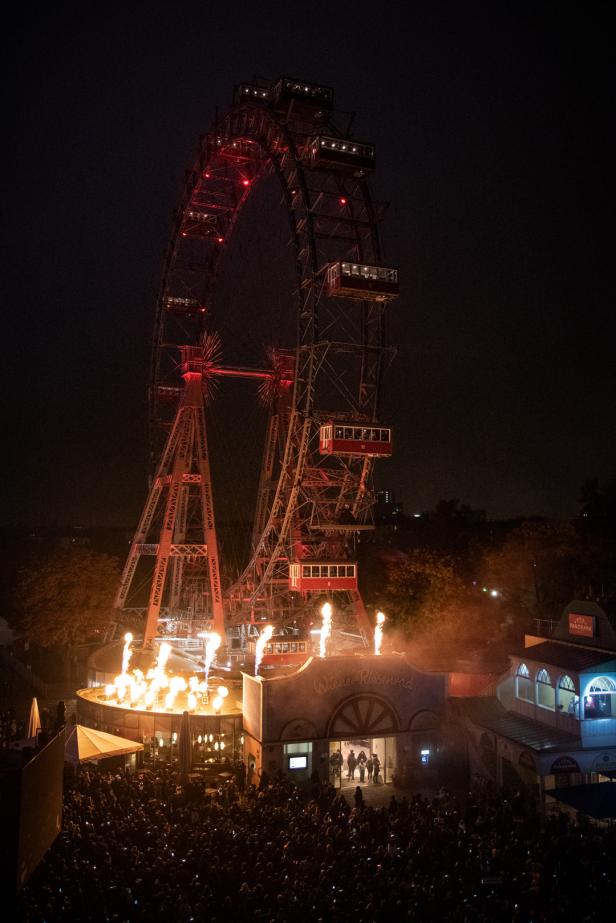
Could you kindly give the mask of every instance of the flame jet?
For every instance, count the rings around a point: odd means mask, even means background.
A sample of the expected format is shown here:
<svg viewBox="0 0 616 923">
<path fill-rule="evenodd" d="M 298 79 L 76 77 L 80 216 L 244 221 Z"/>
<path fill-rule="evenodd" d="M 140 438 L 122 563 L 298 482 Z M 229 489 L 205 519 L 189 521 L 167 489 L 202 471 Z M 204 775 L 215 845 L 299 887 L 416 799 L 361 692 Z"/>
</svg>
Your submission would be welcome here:
<svg viewBox="0 0 616 923">
<path fill-rule="evenodd" d="M 256 643 L 255 658 L 255 676 L 258 675 L 259 669 L 263 656 L 265 647 L 273 635 L 273 626 L 267 624 L 263 629 Z"/>
<path fill-rule="evenodd" d="M 209 672 L 217 651 L 221 644 L 221 636 L 215 632 L 211 632 L 206 636 L 205 653 L 205 676 L 206 694 L 209 680 Z"/>
<path fill-rule="evenodd" d="M 387 617 L 383 613 L 379 611 L 376 616 L 376 623 L 374 631 L 374 653 L 376 656 L 380 655 L 383 636 L 383 625 Z"/>
<path fill-rule="evenodd" d="M 330 603 L 326 601 L 321 608 L 322 624 L 320 635 L 320 657 L 324 658 L 326 656 L 327 642 L 331 635 L 332 627 L 332 607 Z"/>
</svg>

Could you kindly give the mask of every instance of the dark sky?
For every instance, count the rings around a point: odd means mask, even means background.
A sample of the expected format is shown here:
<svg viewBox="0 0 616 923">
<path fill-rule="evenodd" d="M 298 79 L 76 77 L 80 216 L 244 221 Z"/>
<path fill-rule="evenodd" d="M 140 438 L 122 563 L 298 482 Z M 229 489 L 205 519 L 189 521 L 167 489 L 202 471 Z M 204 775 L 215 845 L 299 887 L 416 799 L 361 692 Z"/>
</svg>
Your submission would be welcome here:
<svg viewBox="0 0 616 923">
<path fill-rule="evenodd" d="M 392 203 L 383 229 L 386 262 L 400 266 L 404 293 L 390 308 L 390 339 L 400 352 L 385 381 L 383 418 L 397 429 L 396 458 L 379 465 L 378 482 L 394 488 L 409 511 L 431 508 L 441 497 L 458 497 L 498 518 L 522 514 L 573 516 L 580 484 L 588 477 L 615 477 L 613 340 L 609 336 L 603 221 L 606 175 L 601 166 L 609 122 L 607 29 L 601 5 L 578 7 L 578 18 L 566 18 L 563 4 L 409 4 L 402 20 L 399 3 L 141 3 L 97 5 L 69 2 L 25 8 L 9 32 L 4 111 L 7 127 L 3 232 L 6 441 L 11 463 L 1 521 L 81 522 L 87 525 L 133 524 L 145 499 L 147 439 L 145 394 L 154 302 L 162 261 L 186 168 L 191 166 L 198 137 L 231 99 L 233 84 L 257 73 L 271 79 L 283 73 L 334 86 L 339 107 L 358 111 L 355 137 L 377 144 L 376 195 Z"/>
</svg>

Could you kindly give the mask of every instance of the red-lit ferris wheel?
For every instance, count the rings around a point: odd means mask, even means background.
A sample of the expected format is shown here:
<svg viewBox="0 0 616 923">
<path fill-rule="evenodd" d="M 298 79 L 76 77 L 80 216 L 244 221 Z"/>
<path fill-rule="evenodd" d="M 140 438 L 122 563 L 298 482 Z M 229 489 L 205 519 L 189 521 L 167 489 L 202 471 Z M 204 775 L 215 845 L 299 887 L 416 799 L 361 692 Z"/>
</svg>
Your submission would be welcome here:
<svg viewBox="0 0 616 923">
<path fill-rule="evenodd" d="M 378 419 L 381 382 L 388 351 L 385 339 L 385 308 L 398 291 L 398 270 L 383 265 L 377 227 L 383 211 L 372 200 L 367 179 L 376 166 L 374 146 L 352 139 L 350 118 L 335 111 L 331 88 L 283 77 L 274 83 L 239 84 L 230 108 L 201 139 L 197 161 L 188 175 L 166 256 L 156 312 L 149 393 L 153 459 L 158 462 L 146 507 L 123 576 L 116 605 L 129 608 L 140 558 L 155 558 L 148 607 L 149 632 L 158 619 L 187 625 L 189 634 L 212 622 L 232 627 L 268 618 L 280 625 L 301 621 L 306 602 L 315 594 L 333 594 L 340 610 L 363 631 L 368 627 L 357 585 L 356 539 L 369 527 L 374 499 L 370 474 L 375 459 L 392 454 L 391 430 Z M 208 445 L 210 409 L 230 379 L 254 382 L 262 405 L 267 405 L 249 548 L 241 573 L 228 578 L 214 514 L 220 491 L 211 470 Z M 286 220 L 288 274 L 275 343 L 265 341 L 252 320 L 252 307 L 233 292 L 230 275 L 242 273 L 229 257 L 246 222 L 251 234 L 268 238 L 270 227 L 263 208 L 250 215 L 250 202 L 266 194 Z M 235 310 L 246 349 L 233 361 L 233 337 L 222 331 Z M 203 408 L 198 408 L 197 389 L 203 397 Z"/>
</svg>

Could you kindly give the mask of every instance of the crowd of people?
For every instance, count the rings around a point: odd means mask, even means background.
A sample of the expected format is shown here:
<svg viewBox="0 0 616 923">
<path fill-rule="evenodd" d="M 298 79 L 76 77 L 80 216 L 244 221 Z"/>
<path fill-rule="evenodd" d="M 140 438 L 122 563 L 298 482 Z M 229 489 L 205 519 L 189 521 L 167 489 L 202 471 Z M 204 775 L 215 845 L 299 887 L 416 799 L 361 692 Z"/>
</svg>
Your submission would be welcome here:
<svg viewBox="0 0 616 923">
<path fill-rule="evenodd" d="M 64 921 L 178 921 L 184 923 L 216 923 L 226 921 L 389 923 L 393 920 L 428 921 L 548 921 L 571 918 L 582 921 L 610 918 L 616 877 L 616 831 L 570 821 L 564 813 L 544 819 L 520 795 L 509 799 L 491 787 L 475 788 L 462 802 L 442 789 L 434 798 L 392 796 L 388 807 L 367 807 L 359 785 L 351 804 L 330 784 L 315 780 L 307 793 L 282 776 L 239 791 L 233 783 L 215 796 L 179 785 L 170 766 L 153 775 L 112 773 L 103 769 L 82 769 L 65 796 L 63 831 L 19 898 L 17 918 L 25 923 Z"/>
</svg>

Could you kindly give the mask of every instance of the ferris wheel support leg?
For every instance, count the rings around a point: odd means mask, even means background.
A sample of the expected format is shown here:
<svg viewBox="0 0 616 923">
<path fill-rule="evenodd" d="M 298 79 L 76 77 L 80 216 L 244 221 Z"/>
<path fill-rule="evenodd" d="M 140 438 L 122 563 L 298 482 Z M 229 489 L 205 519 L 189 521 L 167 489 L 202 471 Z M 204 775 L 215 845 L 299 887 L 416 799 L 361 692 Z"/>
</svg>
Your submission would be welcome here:
<svg viewBox="0 0 616 923">
<path fill-rule="evenodd" d="M 184 558 L 177 556 L 172 558 L 170 563 L 171 571 L 169 605 L 172 610 L 176 609 L 180 606 L 184 572 Z M 188 504 L 188 486 L 183 486 L 180 491 L 174 536 L 174 540 L 175 544 L 184 544 L 186 537 L 187 508 Z"/>
<path fill-rule="evenodd" d="M 175 418 L 172 429 L 166 443 L 139 523 L 132 542 L 131 547 L 120 581 L 113 607 L 120 609 L 124 607 L 140 557 L 139 547 L 146 541 L 160 501 L 163 485 L 163 477 L 166 473 L 173 457 L 179 440 L 179 434 L 185 422 L 179 411 Z"/>
<path fill-rule="evenodd" d="M 254 549 L 267 521 L 269 503 L 274 466 L 274 462 L 279 429 L 279 417 L 278 413 L 272 413 L 269 419 L 267 431 L 265 450 L 257 495 L 257 506 L 254 521 L 252 542 L 251 547 Z"/>
<path fill-rule="evenodd" d="M 163 518 L 151 587 L 144 636 L 144 647 L 150 644 L 156 635 L 171 552 L 182 488 L 183 475 L 187 472 L 189 463 L 189 447 L 192 440 L 192 416 L 189 409 L 183 406 L 177 412 L 182 424 L 177 427 L 177 450 L 174 458 L 170 484 Z"/>
<path fill-rule="evenodd" d="M 224 641 L 225 637 L 225 623 L 222 596 L 221 576 L 214 513 L 211 472 L 209 458 L 204 410 L 202 402 L 195 410 L 195 432 L 199 471 L 201 476 L 200 489 L 203 522 L 207 546 L 207 555 L 210 583 L 213 623 L 214 631 L 218 633 Z"/>
<path fill-rule="evenodd" d="M 151 525 L 160 497 L 162 489 L 158 478 L 152 487 L 138 527 L 132 542 L 130 551 L 124 567 L 114 602 L 114 608 L 123 608 L 125 602 L 129 592 L 140 555 L 138 549 L 143 542 Z"/>
<path fill-rule="evenodd" d="M 294 413 L 289 429 L 294 429 L 294 424 L 299 423 L 297 427 L 297 445 L 296 462 L 293 468 L 291 487 L 289 491 L 283 518 L 279 530 L 277 540 L 270 555 L 259 584 L 252 594 L 252 601 L 256 599 L 263 585 L 270 576 L 281 554 L 289 533 L 290 525 L 295 515 L 298 497 L 301 485 L 301 473 L 307 449 L 310 430 L 310 420 L 307 415 L 300 419 L 298 414 Z M 280 508 L 283 495 L 280 479 L 278 493 L 270 514 L 270 524 Z M 286 458 L 283 467 L 288 473 L 290 467 Z"/>
<path fill-rule="evenodd" d="M 366 486 L 372 465 L 371 459 L 365 457 L 362 467 L 359 488 L 357 491 L 352 510 L 353 515 L 357 517 L 364 502 L 367 490 Z"/>
</svg>

